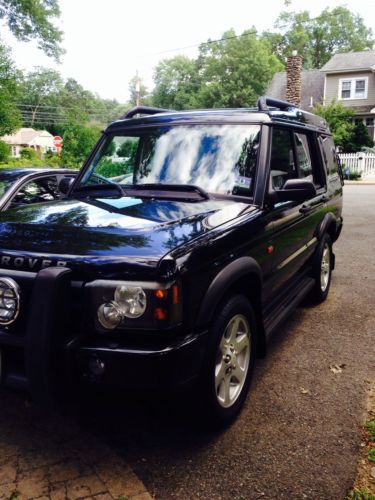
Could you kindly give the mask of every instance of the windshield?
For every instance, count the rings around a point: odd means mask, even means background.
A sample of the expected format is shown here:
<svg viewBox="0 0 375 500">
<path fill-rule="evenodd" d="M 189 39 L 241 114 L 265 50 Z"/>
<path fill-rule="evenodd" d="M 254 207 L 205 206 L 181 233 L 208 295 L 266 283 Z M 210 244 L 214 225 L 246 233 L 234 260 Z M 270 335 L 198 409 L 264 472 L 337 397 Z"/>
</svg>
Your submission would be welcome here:
<svg viewBox="0 0 375 500">
<path fill-rule="evenodd" d="M 171 185 L 195 185 L 211 193 L 251 195 L 254 183 L 260 134 L 260 125 L 234 125 L 198 125 L 146 128 L 121 135 L 109 136 L 103 143 L 81 179 L 80 186 L 95 186 L 99 184 L 115 183 L 125 187 L 137 186 L 139 188 L 146 184 Z"/>
</svg>

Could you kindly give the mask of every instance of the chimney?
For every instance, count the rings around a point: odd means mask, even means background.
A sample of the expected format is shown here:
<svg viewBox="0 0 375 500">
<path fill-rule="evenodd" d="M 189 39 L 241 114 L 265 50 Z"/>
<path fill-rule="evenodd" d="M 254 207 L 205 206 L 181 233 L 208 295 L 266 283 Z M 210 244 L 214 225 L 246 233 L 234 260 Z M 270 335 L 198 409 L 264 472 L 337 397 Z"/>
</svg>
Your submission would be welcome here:
<svg viewBox="0 0 375 500">
<path fill-rule="evenodd" d="M 287 60 L 287 72 L 286 95 L 286 100 L 300 107 L 301 103 L 301 80 L 302 62 L 303 58 L 297 54 L 297 50 L 294 50 Z"/>
</svg>

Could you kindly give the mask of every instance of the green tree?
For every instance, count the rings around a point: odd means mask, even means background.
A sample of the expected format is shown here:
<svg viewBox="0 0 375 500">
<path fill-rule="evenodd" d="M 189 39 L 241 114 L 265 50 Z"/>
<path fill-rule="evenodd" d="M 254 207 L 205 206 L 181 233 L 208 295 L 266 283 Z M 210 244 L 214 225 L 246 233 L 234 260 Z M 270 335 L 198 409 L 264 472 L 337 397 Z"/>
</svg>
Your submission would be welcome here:
<svg viewBox="0 0 375 500">
<path fill-rule="evenodd" d="M 4 141 L 0 140 L 0 162 L 6 163 L 10 155 L 11 151 L 11 150 L 10 146 L 6 143 Z"/>
<path fill-rule="evenodd" d="M 358 15 L 351 12 L 345 7 L 340 6 L 331 10 L 328 8 L 324 9 L 320 15 L 314 19 L 312 37 L 312 58 L 314 67 L 319 68 L 323 66 L 334 54 L 339 52 L 360 51 L 373 48 L 374 43 L 372 30 L 365 26 L 363 18 Z"/>
<path fill-rule="evenodd" d="M 254 105 L 258 97 L 263 94 L 274 73 L 283 69 L 283 65 L 279 61 L 276 56 L 272 54 L 268 43 L 258 38 L 255 29 L 244 31 L 238 38 L 233 30 L 224 33 L 222 41 L 202 44 L 198 60 L 198 70 L 201 80 L 201 85 L 198 92 L 198 100 L 201 107 L 245 107 Z"/>
<path fill-rule="evenodd" d="M 8 49 L 4 46 L 0 44 L 0 136 L 11 133 L 21 125 L 21 116 L 15 103 L 15 99 L 18 93 L 18 82 L 19 74 L 15 68 L 10 58 Z"/>
<path fill-rule="evenodd" d="M 25 76 L 21 85 L 22 93 L 19 99 L 21 109 L 25 123 L 29 126 L 40 128 L 45 128 L 55 135 L 62 135 L 72 121 L 85 125 L 89 124 L 104 127 L 111 121 L 118 118 L 123 114 L 126 107 L 121 105 L 116 101 L 102 99 L 97 95 L 85 89 L 74 78 L 68 78 L 65 82 L 57 71 L 46 68 L 39 67 Z"/>
<path fill-rule="evenodd" d="M 320 68 L 336 53 L 340 52 L 359 51 L 373 48 L 374 43 L 372 30 L 365 25 L 362 17 L 341 6 L 332 9 L 326 8 L 316 18 L 311 18 L 308 11 L 294 12 L 283 11 L 275 22 L 276 33 L 265 33 L 261 36 L 270 43 L 274 52 L 283 61 L 295 50 L 304 57 L 304 68 Z"/>
<path fill-rule="evenodd" d="M 194 60 L 183 56 L 177 56 L 172 59 L 163 61 L 156 67 L 154 76 L 155 84 L 153 95 L 153 101 L 155 105 L 175 109 L 206 107 L 244 107 L 254 105 L 257 99 L 265 90 L 274 73 L 281 70 L 283 66 L 271 51 L 269 42 L 258 38 L 256 33 L 253 29 L 246 31 L 237 37 L 233 29 L 223 34 L 222 40 L 214 42 L 210 40 L 200 46 L 198 59 Z"/>
<path fill-rule="evenodd" d="M 67 167 L 71 167 L 75 168 L 81 166 L 100 136 L 100 129 L 96 126 L 84 126 L 75 122 L 71 122 L 66 129 L 63 136 L 63 144 L 61 158 L 62 164 Z"/>
<path fill-rule="evenodd" d="M 351 136 L 343 145 L 345 152 L 356 152 L 361 151 L 363 147 L 368 147 L 370 148 L 374 146 L 374 141 L 370 138 L 367 127 L 365 125 L 361 120 L 360 122 L 356 123 L 354 127 L 353 132 Z"/>
<path fill-rule="evenodd" d="M 334 141 L 337 146 L 341 146 L 345 150 L 346 146 L 352 139 L 355 126 L 353 122 L 355 114 L 352 108 L 346 107 L 341 103 L 334 101 L 326 106 L 320 105 L 316 106 L 313 111 L 317 114 L 325 118 L 333 135 Z"/>
<path fill-rule="evenodd" d="M 302 55 L 304 59 L 304 67 L 309 68 L 314 67 L 312 62 L 310 49 L 312 34 L 312 20 L 308 11 L 294 12 L 283 11 L 276 20 L 274 27 L 279 31 L 276 33 L 269 33 L 263 34 L 264 38 L 271 42 L 273 52 L 278 55 L 281 61 L 285 61 L 288 56 L 290 56 L 293 50 L 297 50 L 298 54 Z"/>
<path fill-rule="evenodd" d="M 122 158 L 134 158 L 136 154 L 136 152 L 138 148 L 138 142 L 137 140 L 133 140 L 129 138 L 129 139 L 125 140 L 117 150 L 116 152 L 117 156 L 121 157 Z"/>
<path fill-rule="evenodd" d="M 0 0 L 0 20 L 2 19 L 6 22 L 9 29 L 18 40 L 25 41 L 36 40 L 38 43 L 38 47 L 48 55 L 53 57 L 58 60 L 63 51 L 59 44 L 62 42 L 62 32 L 54 25 L 54 21 L 59 17 L 60 13 L 58 4 L 58 0 Z"/>
<path fill-rule="evenodd" d="M 54 122 L 57 116 L 56 109 L 53 107 L 56 103 L 57 97 L 63 86 L 63 81 L 61 76 L 58 71 L 52 69 L 40 67 L 36 67 L 33 71 L 28 73 L 24 78 L 22 82 L 20 99 L 21 105 L 21 110 L 26 124 L 32 127 L 36 125 L 44 129 L 46 125 Z"/>
<path fill-rule="evenodd" d="M 200 85 L 197 70 L 197 62 L 194 60 L 182 55 L 178 55 L 173 58 L 164 60 L 159 63 L 154 70 L 154 77 L 155 87 L 152 96 L 152 101 L 154 105 L 171 109 L 188 109 L 195 108 L 199 106 L 197 95 Z"/>
</svg>

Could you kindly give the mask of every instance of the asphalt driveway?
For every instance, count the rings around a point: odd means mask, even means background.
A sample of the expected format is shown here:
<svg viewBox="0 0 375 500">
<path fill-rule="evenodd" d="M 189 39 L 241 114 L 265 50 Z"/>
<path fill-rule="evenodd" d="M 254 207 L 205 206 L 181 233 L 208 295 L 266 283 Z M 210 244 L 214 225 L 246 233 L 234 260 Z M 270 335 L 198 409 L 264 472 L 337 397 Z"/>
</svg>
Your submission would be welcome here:
<svg viewBox="0 0 375 500">
<path fill-rule="evenodd" d="M 272 343 L 267 358 L 259 362 L 251 392 L 244 410 L 236 423 L 224 433 L 218 434 L 199 431 L 189 424 L 189 410 L 182 400 L 178 409 L 165 398 L 158 401 L 127 404 L 126 395 L 119 395 L 119 404 L 110 410 L 99 405 L 94 416 L 91 409 L 85 417 L 90 429 L 130 463 L 149 490 L 158 499 L 180 498 L 230 499 L 343 499 L 352 485 L 355 475 L 360 439 L 359 426 L 363 418 L 369 381 L 375 379 L 375 278 L 375 185 L 345 186 L 345 223 L 341 237 L 335 246 L 336 266 L 330 295 L 326 302 L 317 307 L 301 307 L 284 326 Z"/>
<path fill-rule="evenodd" d="M 125 393 L 117 393 L 114 401 L 94 397 L 90 403 L 82 401 L 69 417 L 38 418 L 20 396 L 7 393 L 0 395 L 0 498 L 6 498 L 17 489 L 22 492 L 21 498 L 67 499 L 78 498 L 116 499 L 123 497 L 141 500 L 149 498 L 142 484 L 158 499 L 325 499 L 344 499 L 354 480 L 360 442 L 360 427 L 366 404 L 366 392 L 375 375 L 375 185 L 345 186 L 345 222 L 342 235 L 335 247 L 337 265 L 329 298 L 323 305 L 298 309 L 273 340 L 267 357 L 258 363 L 253 386 L 242 414 L 232 427 L 219 434 L 200 430 L 191 425 L 191 413 L 183 394 L 177 404 L 166 395 L 135 401 Z"/>
</svg>

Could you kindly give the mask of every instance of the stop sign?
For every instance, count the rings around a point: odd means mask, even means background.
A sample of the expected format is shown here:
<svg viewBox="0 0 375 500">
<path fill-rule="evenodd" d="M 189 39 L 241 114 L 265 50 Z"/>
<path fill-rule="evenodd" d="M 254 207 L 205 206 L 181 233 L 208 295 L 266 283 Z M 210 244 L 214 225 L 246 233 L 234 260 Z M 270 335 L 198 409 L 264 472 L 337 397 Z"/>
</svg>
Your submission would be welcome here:
<svg viewBox="0 0 375 500">
<path fill-rule="evenodd" d="M 58 136 L 54 136 L 53 140 L 54 142 L 55 147 L 57 148 L 61 148 L 62 144 L 62 137 Z"/>
</svg>

